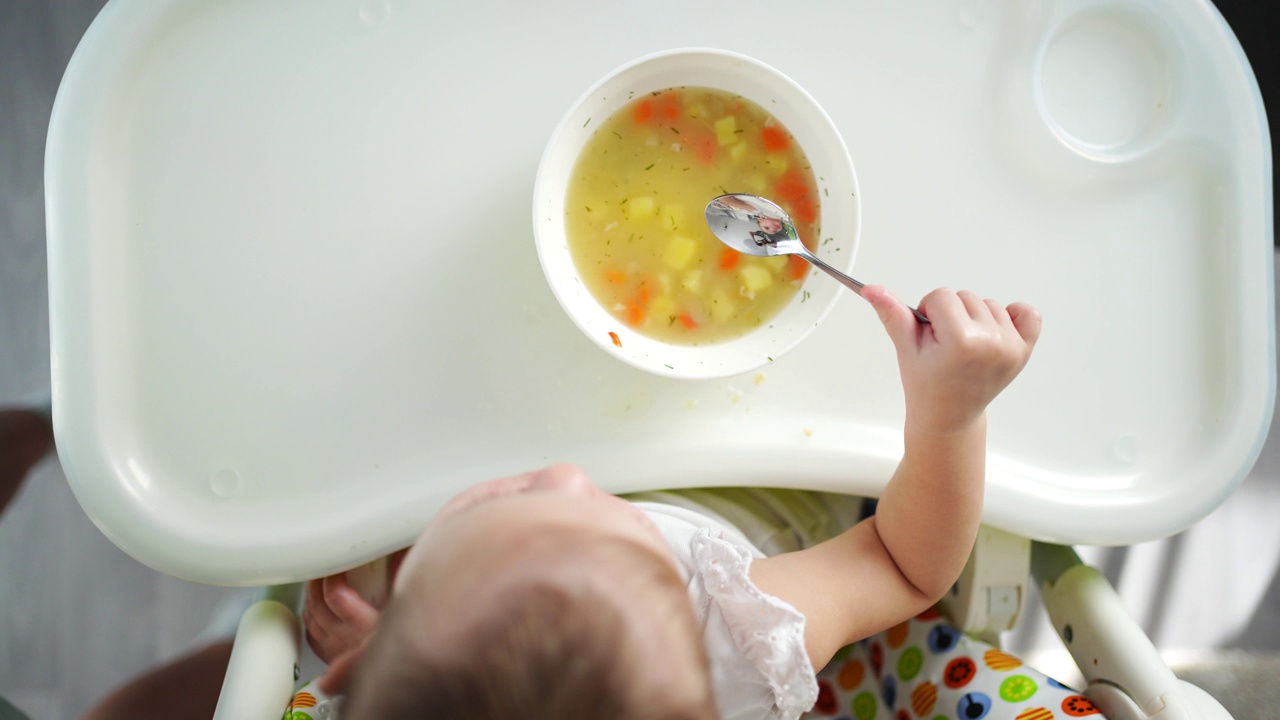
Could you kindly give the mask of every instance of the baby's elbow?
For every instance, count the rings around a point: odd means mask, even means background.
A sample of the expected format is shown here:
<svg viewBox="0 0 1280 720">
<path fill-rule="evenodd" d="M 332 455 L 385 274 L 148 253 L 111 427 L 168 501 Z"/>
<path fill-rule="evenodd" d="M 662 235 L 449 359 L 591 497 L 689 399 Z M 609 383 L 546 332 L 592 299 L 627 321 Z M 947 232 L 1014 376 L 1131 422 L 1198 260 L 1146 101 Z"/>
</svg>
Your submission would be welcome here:
<svg viewBox="0 0 1280 720">
<path fill-rule="evenodd" d="M 913 591 L 909 601 L 913 617 L 931 608 L 951 593 L 958 576 L 954 577 L 944 576 L 934 576 L 918 578 L 906 578 Z"/>
</svg>

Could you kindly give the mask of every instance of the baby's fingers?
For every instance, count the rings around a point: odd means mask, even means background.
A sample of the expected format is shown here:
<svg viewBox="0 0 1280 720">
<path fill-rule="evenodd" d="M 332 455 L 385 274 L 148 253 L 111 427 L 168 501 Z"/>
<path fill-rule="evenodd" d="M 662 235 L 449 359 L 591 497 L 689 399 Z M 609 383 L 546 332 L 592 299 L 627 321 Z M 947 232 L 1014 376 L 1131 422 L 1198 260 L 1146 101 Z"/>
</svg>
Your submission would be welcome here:
<svg viewBox="0 0 1280 720">
<path fill-rule="evenodd" d="M 919 326 L 910 309 L 884 287 L 875 285 L 868 285 L 863 288 L 862 295 L 873 307 L 885 328 L 892 342 L 900 352 L 912 349 L 918 344 Z"/>
<path fill-rule="evenodd" d="M 308 622 L 308 626 L 314 625 L 325 629 L 339 623 L 331 608 L 327 606 L 324 594 L 322 579 L 307 581 L 305 588 L 305 597 L 304 620 L 309 618 L 312 622 Z"/>
<path fill-rule="evenodd" d="M 974 292 L 967 290 L 961 290 L 956 294 L 968 314 L 969 318 L 975 321 L 981 322 L 988 321 L 992 318 L 992 313 L 988 303 L 981 298 Z"/>
<path fill-rule="evenodd" d="M 966 291 L 957 292 L 946 288 L 939 288 L 932 291 L 922 298 L 918 307 L 932 322 L 928 327 L 931 335 L 944 345 L 949 346 L 961 341 L 972 333 L 975 323 L 973 312 L 990 314 L 985 306 L 978 310 L 970 305 L 976 296 Z M 970 302 L 966 302 L 964 295 L 970 296 Z M 981 305 L 982 301 L 978 299 L 976 304 Z"/>
<path fill-rule="evenodd" d="M 1028 304 L 1019 302 L 1008 305 L 1007 311 L 1014 327 L 1022 338 L 1027 344 L 1029 349 L 1035 345 L 1041 333 L 1042 319 L 1040 312 Z"/>
<path fill-rule="evenodd" d="M 348 623 L 361 630 L 370 630 L 375 626 L 379 612 L 347 583 L 344 573 L 324 578 L 322 582 L 323 587 L 324 603 L 340 621 Z"/>
</svg>

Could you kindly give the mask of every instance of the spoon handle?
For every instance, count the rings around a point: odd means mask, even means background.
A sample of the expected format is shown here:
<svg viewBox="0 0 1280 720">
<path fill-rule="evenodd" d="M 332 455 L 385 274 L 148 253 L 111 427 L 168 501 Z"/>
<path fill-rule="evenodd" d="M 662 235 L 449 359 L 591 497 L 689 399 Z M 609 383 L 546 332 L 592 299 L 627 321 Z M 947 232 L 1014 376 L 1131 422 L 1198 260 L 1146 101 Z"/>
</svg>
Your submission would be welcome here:
<svg viewBox="0 0 1280 720">
<path fill-rule="evenodd" d="M 825 272 L 860 296 L 862 296 L 862 289 L 865 284 L 849 276 L 826 263 L 801 245 L 797 253 L 807 261 Z M 914 307 L 909 307 L 918 322 L 922 324 L 930 324 L 930 320 Z"/>
</svg>

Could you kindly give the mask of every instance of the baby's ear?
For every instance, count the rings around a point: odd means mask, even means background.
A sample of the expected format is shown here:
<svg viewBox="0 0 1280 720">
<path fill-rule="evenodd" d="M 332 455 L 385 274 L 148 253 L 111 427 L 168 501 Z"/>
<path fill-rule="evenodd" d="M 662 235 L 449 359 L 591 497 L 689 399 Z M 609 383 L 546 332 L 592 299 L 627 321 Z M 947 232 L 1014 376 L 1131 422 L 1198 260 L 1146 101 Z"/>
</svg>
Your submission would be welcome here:
<svg viewBox="0 0 1280 720">
<path fill-rule="evenodd" d="M 330 696 L 344 694 L 347 690 L 355 669 L 359 664 L 367 646 L 367 642 L 357 647 L 347 650 L 332 661 L 326 670 L 317 681 L 317 685 L 320 691 Z"/>
</svg>

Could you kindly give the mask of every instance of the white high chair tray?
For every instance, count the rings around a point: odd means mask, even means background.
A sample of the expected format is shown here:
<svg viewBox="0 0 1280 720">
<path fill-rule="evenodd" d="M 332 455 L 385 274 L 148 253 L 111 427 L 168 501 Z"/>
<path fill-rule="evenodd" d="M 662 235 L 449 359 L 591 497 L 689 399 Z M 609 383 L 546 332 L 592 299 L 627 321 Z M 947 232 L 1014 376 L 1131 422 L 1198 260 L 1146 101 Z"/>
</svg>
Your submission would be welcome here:
<svg viewBox="0 0 1280 720">
<path fill-rule="evenodd" d="M 814 2 L 758 4 L 658 0 L 639 6 L 592 3 L 420 3 L 405 1 L 114 0 L 98 16 L 70 62 L 52 114 L 46 165 L 55 414 L 60 455 L 81 504 L 107 536 L 135 558 L 174 576 L 216 584 L 272 583 L 322 576 L 409 543 L 444 500 L 468 484 L 556 461 L 578 462 L 610 491 L 741 483 L 879 494 L 901 452 L 902 397 L 892 348 L 868 305 L 850 293 L 806 342 L 762 371 L 720 381 L 674 381 L 642 374 L 596 348 L 568 321 L 543 280 L 531 239 L 531 186 L 544 143 L 572 101 L 613 67 L 658 49 L 709 45 L 749 54 L 793 77 L 825 107 L 847 141 L 861 182 L 863 227 L 855 275 L 913 301 L 943 285 L 1038 305 L 1046 321 L 1032 364 L 991 408 L 987 523 L 1034 538 L 1065 543 L 1116 544 L 1154 539 L 1187 527 L 1219 504 L 1253 464 L 1271 418 L 1275 386 L 1269 146 L 1257 85 L 1230 30 L 1204 0 Z"/>
</svg>

